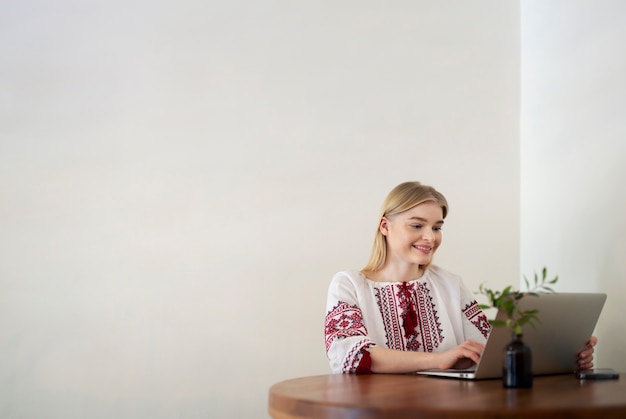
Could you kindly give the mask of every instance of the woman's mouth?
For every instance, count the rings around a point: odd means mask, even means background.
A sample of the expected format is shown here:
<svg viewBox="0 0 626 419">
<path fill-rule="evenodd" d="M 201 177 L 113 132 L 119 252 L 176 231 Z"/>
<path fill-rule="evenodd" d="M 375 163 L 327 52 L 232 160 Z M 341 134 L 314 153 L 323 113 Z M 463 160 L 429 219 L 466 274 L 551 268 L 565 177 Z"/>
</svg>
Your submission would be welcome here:
<svg viewBox="0 0 626 419">
<path fill-rule="evenodd" d="M 419 245 L 414 245 L 413 247 L 423 253 L 429 253 L 431 252 L 433 248 L 431 246 Z"/>
</svg>

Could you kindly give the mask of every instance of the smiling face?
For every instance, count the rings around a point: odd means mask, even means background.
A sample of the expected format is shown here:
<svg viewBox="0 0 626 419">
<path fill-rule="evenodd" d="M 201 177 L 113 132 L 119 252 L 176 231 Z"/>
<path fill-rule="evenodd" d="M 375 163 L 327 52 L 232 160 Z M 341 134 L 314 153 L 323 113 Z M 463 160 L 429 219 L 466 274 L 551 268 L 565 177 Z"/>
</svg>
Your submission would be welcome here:
<svg viewBox="0 0 626 419">
<path fill-rule="evenodd" d="M 387 249 L 387 264 L 405 264 L 423 266 L 431 263 L 434 254 L 442 242 L 443 211 L 440 205 L 433 201 L 426 201 L 408 210 L 382 219 L 380 225 L 380 231 L 386 237 Z"/>
</svg>

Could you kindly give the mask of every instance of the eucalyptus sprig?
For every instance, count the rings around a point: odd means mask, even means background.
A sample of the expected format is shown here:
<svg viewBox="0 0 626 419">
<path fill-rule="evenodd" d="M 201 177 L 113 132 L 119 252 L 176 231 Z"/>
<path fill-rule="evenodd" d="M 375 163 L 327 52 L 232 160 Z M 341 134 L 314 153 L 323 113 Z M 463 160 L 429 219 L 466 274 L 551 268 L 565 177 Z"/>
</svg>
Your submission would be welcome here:
<svg viewBox="0 0 626 419">
<path fill-rule="evenodd" d="M 547 293 L 551 293 L 555 291 L 550 287 L 558 282 L 558 276 L 548 280 L 547 273 L 547 268 L 544 267 L 540 278 L 535 271 L 533 284 L 532 288 L 529 280 L 524 275 L 524 279 L 527 291 L 523 292 L 513 289 L 512 286 L 508 286 L 501 291 L 495 291 L 485 287 L 483 283 L 479 287 L 479 293 L 486 296 L 489 300 L 489 304 L 479 304 L 480 309 L 488 309 L 492 308 L 501 309 L 507 314 L 507 320 L 489 320 L 490 324 L 495 327 L 506 327 L 513 333 L 517 335 L 521 335 L 523 326 L 527 324 L 534 328 L 536 327 L 535 322 L 541 322 L 538 316 L 539 310 L 535 309 L 526 310 L 522 311 L 519 306 L 519 301 L 526 296 L 538 296 L 540 292 Z"/>
</svg>

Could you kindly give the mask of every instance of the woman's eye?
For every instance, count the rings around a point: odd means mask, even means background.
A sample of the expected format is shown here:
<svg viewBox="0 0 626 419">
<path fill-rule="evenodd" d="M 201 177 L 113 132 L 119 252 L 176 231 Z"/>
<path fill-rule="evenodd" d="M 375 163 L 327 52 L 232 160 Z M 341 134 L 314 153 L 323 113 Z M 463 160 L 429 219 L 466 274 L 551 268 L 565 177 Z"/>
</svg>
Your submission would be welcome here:
<svg viewBox="0 0 626 419">
<path fill-rule="evenodd" d="M 409 226 L 414 229 L 419 229 L 417 230 L 424 228 L 424 226 L 420 224 L 413 224 Z M 436 227 L 432 227 L 432 231 L 438 232 L 442 230 L 442 227 L 440 226 L 434 226 Z"/>
</svg>

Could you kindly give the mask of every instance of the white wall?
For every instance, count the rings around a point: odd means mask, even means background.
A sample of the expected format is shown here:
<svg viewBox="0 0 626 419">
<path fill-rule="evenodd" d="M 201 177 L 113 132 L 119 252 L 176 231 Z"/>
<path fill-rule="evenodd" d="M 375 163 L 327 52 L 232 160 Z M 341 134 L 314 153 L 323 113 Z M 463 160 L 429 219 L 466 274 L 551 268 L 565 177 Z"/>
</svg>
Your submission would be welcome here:
<svg viewBox="0 0 626 419">
<path fill-rule="evenodd" d="M 519 3 L 496 0 L 387 2 L 365 1 L 180 1 L 112 0 L 94 2 L 13 0 L 3 1 L 0 30 L 0 418 L 255 418 L 265 416 L 269 385 L 286 378 L 328 373 L 322 331 L 327 284 L 335 270 L 363 267 L 368 257 L 378 208 L 388 190 L 403 180 L 420 180 L 436 186 L 449 197 L 451 208 L 438 263 L 464 276 L 474 290 L 484 280 L 495 286 L 515 282 L 519 275 Z"/>
<path fill-rule="evenodd" d="M 521 1 L 522 67 L 522 103 L 521 118 L 522 152 L 521 183 L 522 187 L 521 258 L 522 271 L 529 273 L 544 266 L 561 278 L 557 290 L 581 292 L 607 292 L 608 298 L 596 331 L 600 341 L 597 350 L 596 365 L 626 371 L 626 340 L 621 319 L 626 292 L 624 281 L 626 277 L 626 190 L 624 186 L 626 179 L 626 125 L 624 114 L 626 107 L 626 52 L 624 48 L 626 3 L 619 1 L 537 1 Z"/>
</svg>

